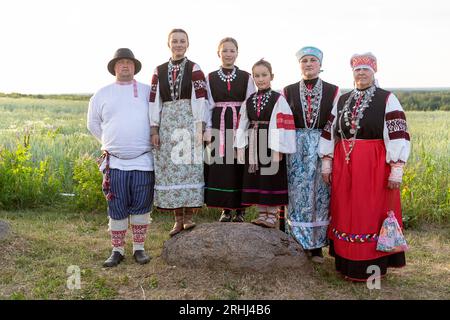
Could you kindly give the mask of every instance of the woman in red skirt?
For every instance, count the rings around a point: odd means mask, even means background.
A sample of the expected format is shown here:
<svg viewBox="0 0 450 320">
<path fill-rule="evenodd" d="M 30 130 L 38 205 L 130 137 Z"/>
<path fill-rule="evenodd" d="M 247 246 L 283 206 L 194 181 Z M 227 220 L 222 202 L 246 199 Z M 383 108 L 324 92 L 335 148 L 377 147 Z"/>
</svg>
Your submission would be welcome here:
<svg viewBox="0 0 450 320">
<path fill-rule="evenodd" d="M 378 87 L 374 75 L 377 70 L 377 59 L 370 53 L 355 55 L 350 59 L 356 88 L 340 97 L 337 106 L 333 108 L 330 118 L 322 134 L 319 145 L 319 155 L 322 159 L 322 175 L 326 183 L 331 184 L 331 201 L 330 205 L 331 221 L 329 229 L 330 247 L 330 255 L 335 257 L 336 270 L 342 273 L 348 280 L 365 281 L 373 274 L 373 266 L 378 266 L 381 276 L 385 275 L 388 267 L 403 267 L 405 263 L 405 252 L 383 252 L 376 249 L 380 229 L 389 210 L 393 210 L 398 223 L 402 228 L 402 219 L 399 187 L 402 180 L 403 168 L 410 153 L 410 142 L 405 115 L 399 101 L 394 94 Z"/>
</svg>

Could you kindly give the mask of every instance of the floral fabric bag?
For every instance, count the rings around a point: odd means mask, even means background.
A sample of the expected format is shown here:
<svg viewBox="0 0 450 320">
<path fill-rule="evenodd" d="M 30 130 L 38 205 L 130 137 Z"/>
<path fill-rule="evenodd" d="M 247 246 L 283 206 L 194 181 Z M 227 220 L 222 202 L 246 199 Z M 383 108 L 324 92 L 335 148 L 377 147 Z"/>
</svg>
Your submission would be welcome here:
<svg viewBox="0 0 450 320">
<path fill-rule="evenodd" d="M 377 250 L 384 252 L 400 252 L 408 250 L 408 247 L 404 236 L 397 220 L 393 211 L 391 210 L 387 212 L 388 217 L 384 221 L 380 230 L 379 237 L 377 243 Z"/>
</svg>

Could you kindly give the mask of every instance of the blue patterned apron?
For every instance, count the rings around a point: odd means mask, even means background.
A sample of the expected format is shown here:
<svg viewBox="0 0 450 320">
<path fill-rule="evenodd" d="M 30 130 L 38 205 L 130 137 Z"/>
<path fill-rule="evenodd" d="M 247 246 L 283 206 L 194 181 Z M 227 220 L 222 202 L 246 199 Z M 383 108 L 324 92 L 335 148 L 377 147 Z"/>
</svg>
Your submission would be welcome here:
<svg viewBox="0 0 450 320">
<path fill-rule="evenodd" d="M 330 189 L 324 182 L 321 175 L 321 161 L 317 153 L 318 146 L 321 130 L 317 129 L 296 129 L 296 144 L 297 150 L 295 154 L 289 154 L 287 160 L 288 178 L 289 200 L 288 210 L 286 219 L 287 223 L 287 231 L 300 243 L 303 248 L 308 250 L 322 247 L 328 245 L 327 236 L 327 229 L 329 222 L 329 213 Z"/>
</svg>

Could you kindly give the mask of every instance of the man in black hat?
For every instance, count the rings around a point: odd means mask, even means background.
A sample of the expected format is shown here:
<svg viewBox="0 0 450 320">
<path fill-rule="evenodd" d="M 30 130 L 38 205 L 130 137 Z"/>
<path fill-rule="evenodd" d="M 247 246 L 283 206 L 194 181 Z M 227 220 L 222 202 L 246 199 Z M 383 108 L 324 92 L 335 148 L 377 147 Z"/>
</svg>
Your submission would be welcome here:
<svg viewBox="0 0 450 320">
<path fill-rule="evenodd" d="M 112 255 L 104 262 L 103 267 L 115 267 L 124 259 L 124 252 L 125 236 L 130 222 L 133 235 L 133 255 L 136 262 L 140 264 L 149 263 L 150 257 L 144 252 L 144 244 L 147 232 L 147 227 L 151 220 L 150 213 L 153 200 L 154 184 L 153 156 L 150 143 L 149 106 L 148 99 L 150 92 L 150 87 L 135 80 L 133 76 L 141 70 L 141 64 L 134 56 L 131 50 L 127 48 L 121 48 L 116 51 L 114 56 L 107 66 L 108 71 L 117 78 L 115 82 L 100 89 L 90 100 L 87 118 L 87 126 L 90 132 L 101 142 L 102 156 L 99 160 L 99 167 L 103 174 L 103 191 L 108 203 L 109 227 L 112 245 Z"/>
</svg>

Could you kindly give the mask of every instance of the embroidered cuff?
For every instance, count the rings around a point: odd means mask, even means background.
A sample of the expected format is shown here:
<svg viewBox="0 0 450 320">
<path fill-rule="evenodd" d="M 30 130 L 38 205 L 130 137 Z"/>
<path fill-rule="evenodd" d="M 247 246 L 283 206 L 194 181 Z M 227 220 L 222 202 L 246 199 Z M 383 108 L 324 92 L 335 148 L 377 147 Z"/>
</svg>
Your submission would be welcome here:
<svg viewBox="0 0 450 320">
<path fill-rule="evenodd" d="M 391 163 L 391 171 L 388 179 L 389 181 L 401 183 L 402 181 L 403 171 L 404 163 L 403 163 L 397 162 L 399 163 Z"/>
<path fill-rule="evenodd" d="M 322 165 L 321 170 L 322 174 L 328 174 L 332 173 L 332 158 L 328 157 L 323 157 L 322 160 Z"/>
</svg>

